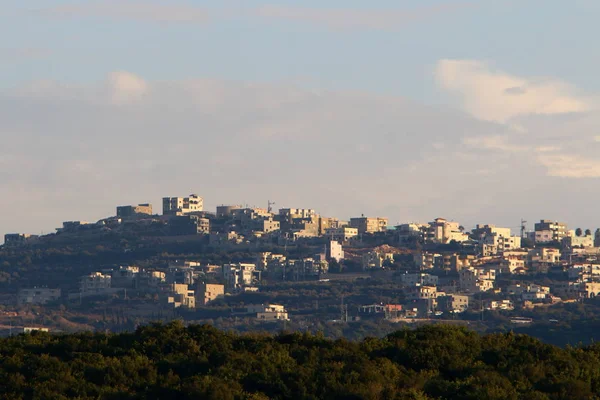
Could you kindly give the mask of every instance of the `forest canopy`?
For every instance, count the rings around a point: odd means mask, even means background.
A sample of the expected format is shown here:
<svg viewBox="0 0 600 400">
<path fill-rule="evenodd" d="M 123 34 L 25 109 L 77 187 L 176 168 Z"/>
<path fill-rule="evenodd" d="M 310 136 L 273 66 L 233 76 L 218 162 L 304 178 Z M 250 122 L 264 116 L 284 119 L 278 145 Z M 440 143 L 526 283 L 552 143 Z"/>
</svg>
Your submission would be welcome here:
<svg viewBox="0 0 600 400">
<path fill-rule="evenodd" d="M 383 338 L 367 338 L 362 341 L 334 340 L 308 333 L 238 334 L 221 331 L 207 325 L 184 325 L 178 321 L 166 325 L 154 324 L 138 328 L 135 332 L 118 334 L 85 333 L 66 335 L 53 335 L 41 332 L 0 339 L 0 398 L 5 399 L 263 399 L 429 399 L 450 398 L 473 399 L 588 399 L 600 395 L 600 345 L 561 348 L 543 343 L 526 335 L 506 333 L 481 336 L 464 328 L 440 325 L 398 331 Z"/>
</svg>

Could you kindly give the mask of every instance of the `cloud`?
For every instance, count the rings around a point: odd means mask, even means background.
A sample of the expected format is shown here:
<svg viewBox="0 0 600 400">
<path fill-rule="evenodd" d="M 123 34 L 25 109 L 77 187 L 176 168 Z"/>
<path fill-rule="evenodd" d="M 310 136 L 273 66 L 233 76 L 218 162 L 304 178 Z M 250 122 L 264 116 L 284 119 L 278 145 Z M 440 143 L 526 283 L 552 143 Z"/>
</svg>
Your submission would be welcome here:
<svg viewBox="0 0 600 400">
<path fill-rule="evenodd" d="M 531 114 L 538 114 L 547 115 L 585 112 L 591 110 L 595 105 L 593 100 L 580 94 L 571 86 L 557 79 L 531 79 L 511 75 L 501 71 L 495 71 L 485 62 L 473 60 L 453 60 L 446 59 L 438 61 L 435 74 L 440 87 L 458 96 L 465 110 L 480 119 L 499 122 L 506 122 L 516 117 Z"/>
<path fill-rule="evenodd" d="M 112 101 L 116 104 L 126 104 L 136 102 L 148 92 L 148 86 L 144 80 L 134 74 L 124 71 L 117 71 L 110 74 L 108 78 L 108 86 L 111 92 Z"/>
<path fill-rule="evenodd" d="M 481 149 L 492 150 L 496 150 L 513 153 L 527 151 L 530 147 L 508 143 L 507 138 L 502 136 L 483 136 L 481 137 L 467 137 L 462 140 L 466 145 Z"/>
<path fill-rule="evenodd" d="M 600 177 L 600 161 L 580 156 L 581 155 L 561 154 L 549 154 L 544 152 L 544 153 L 538 155 L 537 160 L 548 170 L 548 174 L 551 176 L 567 178 L 596 178 Z"/>
<path fill-rule="evenodd" d="M 276 19 L 285 19 L 311 23 L 328 27 L 334 29 L 369 29 L 396 30 L 409 23 L 459 10 L 476 6 L 475 2 L 456 2 L 446 4 L 402 10 L 398 9 L 381 9 L 317 8 L 271 5 L 262 6 L 252 11 L 252 14 L 261 17 Z"/>
<path fill-rule="evenodd" d="M 94 17 L 114 19 L 135 20 L 151 22 L 206 22 L 209 18 L 209 12 L 205 9 L 195 6 L 182 3 L 152 0 L 148 1 L 126 0 L 104 0 L 100 1 L 90 1 L 68 4 L 37 10 L 37 12 L 47 15 L 59 17 Z"/>
</svg>

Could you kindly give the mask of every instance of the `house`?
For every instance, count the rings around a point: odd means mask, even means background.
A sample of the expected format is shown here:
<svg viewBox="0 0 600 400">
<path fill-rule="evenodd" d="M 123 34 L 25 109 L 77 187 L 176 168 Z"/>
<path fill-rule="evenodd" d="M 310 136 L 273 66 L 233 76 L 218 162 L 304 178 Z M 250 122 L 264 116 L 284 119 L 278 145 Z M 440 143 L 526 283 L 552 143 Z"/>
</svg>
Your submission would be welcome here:
<svg viewBox="0 0 600 400">
<path fill-rule="evenodd" d="M 535 234 L 534 238 L 536 243 L 546 243 L 554 241 L 559 243 L 563 238 L 568 236 L 568 232 L 567 225 L 561 222 L 554 221 L 550 220 L 542 220 L 538 223 L 535 223 Z"/>
<path fill-rule="evenodd" d="M 448 221 L 443 218 L 436 218 L 433 222 L 429 223 L 429 227 L 426 232 L 424 238 L 426 242 L 434 243 L 447 244 L 453 241 L 458 242 L 463 242 L 470 239 L 458 222 Z"/>
<path fill-rule="evenodd" d="M 80 281 L 80 293 L 90 294 L 95 293 L 101 294 L 106 292 L 111 289 L 112 283 L 112 277 L 108 274 L 104 274 L 100 272 L 95 272 L 81 278 Z"/>
</svg>

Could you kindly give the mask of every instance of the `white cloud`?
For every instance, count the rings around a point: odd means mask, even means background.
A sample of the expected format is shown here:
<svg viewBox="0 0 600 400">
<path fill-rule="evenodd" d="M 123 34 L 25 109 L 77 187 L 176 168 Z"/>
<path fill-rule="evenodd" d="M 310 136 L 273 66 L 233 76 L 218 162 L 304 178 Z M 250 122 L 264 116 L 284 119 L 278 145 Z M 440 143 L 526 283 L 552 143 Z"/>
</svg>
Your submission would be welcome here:
<svg viewBox="0 0 600 400">
<path fill-rule="evenodd" d="M 501 71 L 494 71 L 487 63 L 475 60 L 451 60 L 445 59 L 438 62 L 436 70 L 436 78 L 441 88 L 458 95 L 465 110 L 480 119 L 498 122 L 506 122 L 516 117 L 531 114 L 538 114 L 547 115 L 583 112 L 591 110 L 594 106 L 594 102 L 589 98 L 579 95 L 573 87 L 559 80 L 553 79 L 532 79 L 515 76 Z"/>
</svg>

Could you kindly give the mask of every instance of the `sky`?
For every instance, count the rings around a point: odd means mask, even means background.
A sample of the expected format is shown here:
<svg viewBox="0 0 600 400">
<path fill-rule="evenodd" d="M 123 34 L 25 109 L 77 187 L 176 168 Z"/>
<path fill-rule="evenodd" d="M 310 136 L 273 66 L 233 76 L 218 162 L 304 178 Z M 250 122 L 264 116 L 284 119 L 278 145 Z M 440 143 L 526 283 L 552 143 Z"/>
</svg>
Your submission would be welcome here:
<svg viewBox="0 0 600 400">
<path fill-rule="evenodd" d="M 49 233 L 68 220 L 94 221 L 115 214 L 115 206 L 151 202 L 159 212 L 162 196 L 202 195 L 209 210 L 222 203 L 264 207 L 270 199 L 279 207 L 313 208 L 323 215 L 345 218 L 362 215 L 389 217 L 390 225 L 444 217 L 471 226 L 488 223 L 517 229 L 522 218 L 532 223 L 543 218 L 567 222 L 571 227 L 597 228 L 600 218 L 594 211 L 600 191 L 600 53 L 594 50 L 600 27 L 596 22 L 600 2 L 592 0 L 417 0 L 327 0 L 277 1 L 105 0 L 101 1 L 3 0 L 0 9 L 0 193 L 0 232 Z"/>
</svg>

